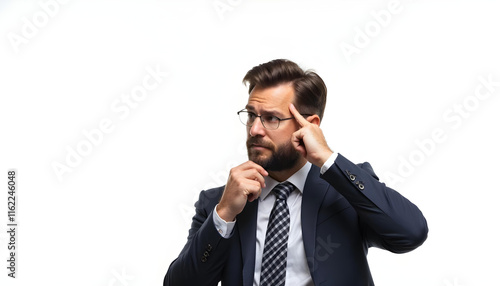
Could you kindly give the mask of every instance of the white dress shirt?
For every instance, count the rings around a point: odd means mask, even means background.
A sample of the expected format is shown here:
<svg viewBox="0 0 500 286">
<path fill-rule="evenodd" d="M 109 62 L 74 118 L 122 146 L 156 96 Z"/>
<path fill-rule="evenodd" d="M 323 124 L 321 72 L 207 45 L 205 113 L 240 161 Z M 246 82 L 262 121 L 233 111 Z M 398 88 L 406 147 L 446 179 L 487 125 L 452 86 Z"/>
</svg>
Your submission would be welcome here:
<svg viewBox="0 0 500 286">
<path fill-rule="evenodd" d="M 290 214 L 290 228 L 288 242 L 286 276 L 286 286 L 314 286 L 308 266 L 302 237 L 301 216 L 301 212 L 302 196 L 306 179 L 311 167 L 311 163 L 307 162 L 302 168 L 286 180 L 294 185 L 295 188 L 288 197 L 287 202 Z M 256 246 L 254 279 L 253 286 L 260 286 L 261 263 L 264 249 L 265 238 L 270 214 L 276 200 L 276 196 L 271 191 L 279 182 L 268 176 L 265 180 L 266 187 L 262 189 L 259 199 L 257 219 Z M 223 238 L 230 238 L 236 222 L 226 222 L 218 216 L 215 208 L 213 217 L 215 226 Z M 325 162 L 320 171 L 323 174 L 333 164 L 337 156 L 336 152 Z"/>
</svg>

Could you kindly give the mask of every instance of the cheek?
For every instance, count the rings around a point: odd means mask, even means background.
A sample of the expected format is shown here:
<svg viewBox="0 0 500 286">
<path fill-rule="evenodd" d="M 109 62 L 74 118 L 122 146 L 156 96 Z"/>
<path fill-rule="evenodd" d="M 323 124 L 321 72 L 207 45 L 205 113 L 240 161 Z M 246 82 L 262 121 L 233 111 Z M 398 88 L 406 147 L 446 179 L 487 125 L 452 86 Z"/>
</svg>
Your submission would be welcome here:
<svg viewBox="0 0 500 286">
<path fill-rule="evenodd" d="M 293 134 L 294 133 L 300 129 L 300 127 L 296 121 L 294 121 L 293 124 L 288 124 L 286 129 L 283 130 L 282 138 L 285 138 L 290 141 Z"/>
<path fill-rule="evenodd" d="M 275 134 L 272 138 L 271 136 L 270 138 L 276 146 L 281 146 L 291 142 L 291 137 L 293 133 L 294 132 L 280 132 L 279 134 Z"/>
<path fill-rule="evenodd" d="M 301 128 L 297 121 L 293 120 L 294 121 L 292 125 L 291 123 L 290 130 L 290 132 L 293 133 L 297 131 Z"/>
</svg>

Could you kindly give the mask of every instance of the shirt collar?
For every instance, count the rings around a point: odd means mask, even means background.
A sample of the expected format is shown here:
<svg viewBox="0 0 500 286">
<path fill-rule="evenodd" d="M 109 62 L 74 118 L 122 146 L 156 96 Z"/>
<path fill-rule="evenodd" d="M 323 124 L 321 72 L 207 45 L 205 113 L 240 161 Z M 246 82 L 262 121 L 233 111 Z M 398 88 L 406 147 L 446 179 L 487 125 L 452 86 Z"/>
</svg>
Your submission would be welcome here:
<svg viewBox="0 0 500 286">
<path fill-rule="evenodd" d="M 304 166 L 291 176 L 285 180 L 293 184 L 299 191 L 302 195 L 307 176 L 312 166 L 310 162 L 306 162 Z M 266 187 L 262 189 L 262 191 L 259 200 L 261 201 L 267 198 L 273 188 L 280 183 L 269 176 L 266 176 L 265 181 Z"/>
</svg>

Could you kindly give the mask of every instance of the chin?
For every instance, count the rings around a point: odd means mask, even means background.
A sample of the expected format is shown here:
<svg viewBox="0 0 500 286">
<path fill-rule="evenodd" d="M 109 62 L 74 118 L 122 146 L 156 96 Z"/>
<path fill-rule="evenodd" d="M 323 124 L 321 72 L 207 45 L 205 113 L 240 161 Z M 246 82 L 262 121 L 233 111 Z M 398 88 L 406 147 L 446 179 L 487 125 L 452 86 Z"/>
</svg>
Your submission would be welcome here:
<svg viewBox="0 0 500 286">
<path fill-rule="evenodd" d="M 248 156 L 249 160 L 254 162 L 259 165 L 264 166 L 268 161 L 270 157 L 265 155 L 260 152 L 250 151 L 249 153 L 248 151 Z"/>
<path fill-rule="evenodd" d="M 249 160 L 252 161 L 261 166 L 265 166 L 268 162 L 268 158 L 264 156 L 251 156 L 250 155 Z"/>
<path fill-rule="evenodd" d="M 266 151 L 267 153 L 267 150 L 264 152 L 261 150 L 248 150 L 247 155 L 248 153 L 248 158 L 253 161 L 254 160 L 265 160 L 269 158 L 270 158 L 271 154 L 265 154 Z"/>
</svg>

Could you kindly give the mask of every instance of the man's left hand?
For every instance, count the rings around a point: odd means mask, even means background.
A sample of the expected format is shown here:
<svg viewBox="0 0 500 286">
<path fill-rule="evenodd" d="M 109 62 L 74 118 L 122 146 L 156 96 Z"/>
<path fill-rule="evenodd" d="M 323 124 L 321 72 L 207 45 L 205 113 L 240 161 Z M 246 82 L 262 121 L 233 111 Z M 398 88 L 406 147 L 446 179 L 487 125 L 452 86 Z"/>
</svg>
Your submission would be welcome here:
<svg viewBox="0 0 500 286">
<path fill-rule="evenodd" d="M 322 131 L 319 126 L 320 119 L 317 115 L 308 117 L 308 119 L 304 118 L 297 110 L 293 104 L 290 104 L 289 109 L 292 114 L 300 126 L 300 129 L 292 134 L 292 143 L 296 150 L 300 152 L 308 161 L 317 166 L 321 167 L 333 153 L 333 152 L 328 146 Z"/>
</svg>

